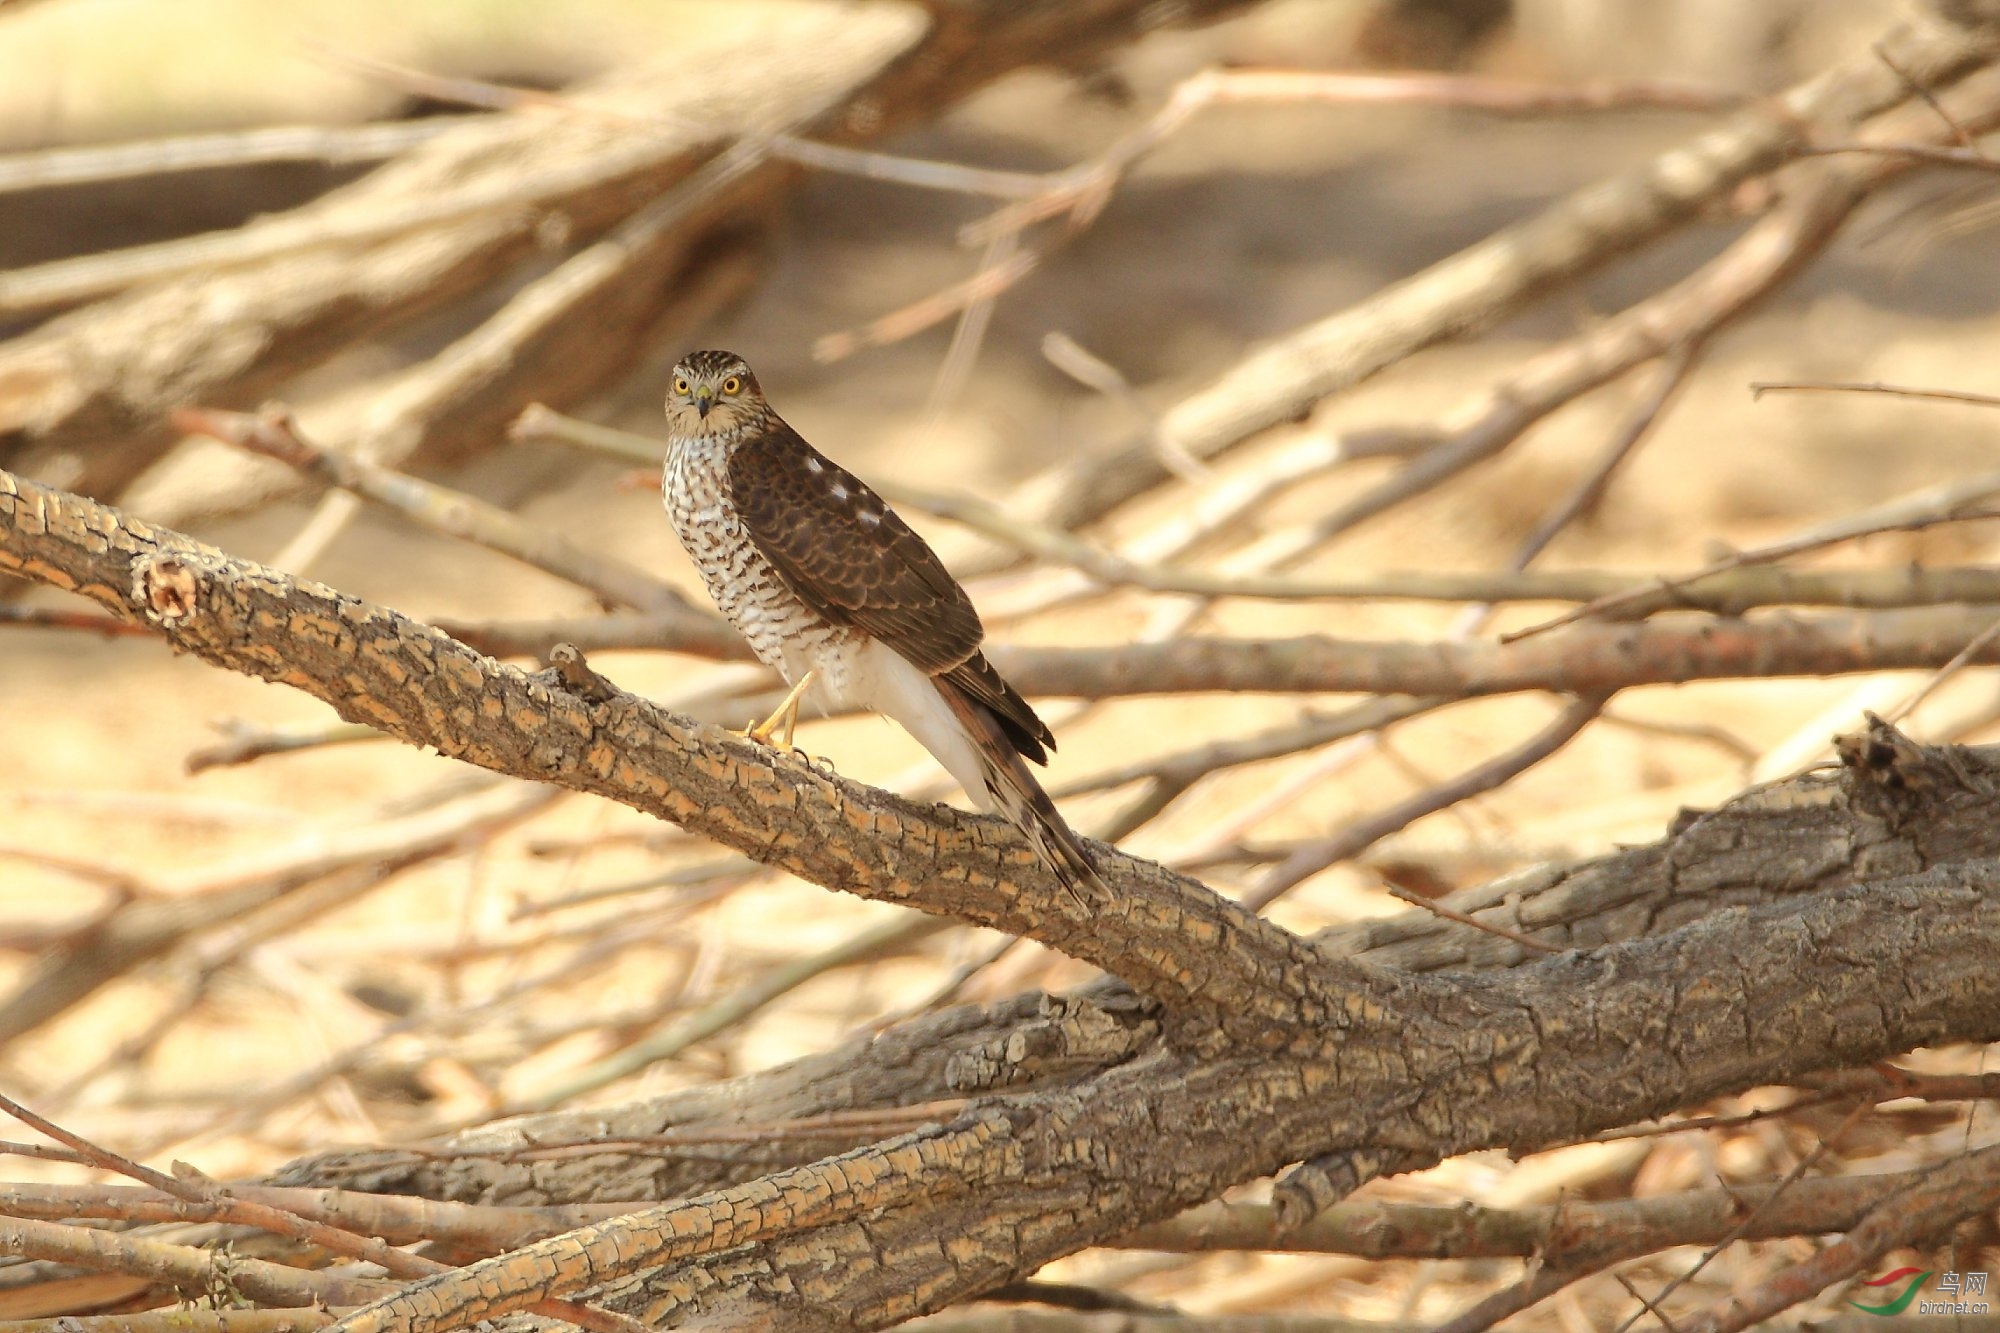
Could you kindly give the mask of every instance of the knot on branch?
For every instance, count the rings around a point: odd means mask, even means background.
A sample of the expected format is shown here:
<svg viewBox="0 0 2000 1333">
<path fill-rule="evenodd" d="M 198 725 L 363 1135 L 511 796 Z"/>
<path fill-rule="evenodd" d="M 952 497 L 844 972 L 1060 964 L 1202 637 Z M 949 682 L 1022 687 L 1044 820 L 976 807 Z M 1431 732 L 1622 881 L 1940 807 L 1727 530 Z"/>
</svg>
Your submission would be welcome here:
<svg viewBox="0 0 2000 1333">
<path fill-rule="evenodd" d="M 147 619 L 163 626 L 171 626 L 195 614 L 202 605 L 205 579 L 189 561 L 179 556 L 164 554 L 153 554 L 140 557 L 133 562 L 131 596 Z"/>
<path fill-rule="evenodd" d="M 1277 1180 L 1272 1187 L 1272 1204 L 1278 1228 L 1285 1233 L 1295 1231 L 1372 1180 L 1434 1165 L 1437 1156 L 1416 1154 L 1401 1149 L 1370 1147 L 1342 1150 L 1300 1162 Z"/>
<path fill-rule="evenodd" d="M 1128 996 L 1102 1002 L 1078 998 L 1045 997 L 1040 1016 L 991 1041 L 951 1056 L 944 1071 L 946 1086 L 958 1092 L 976 1092 L 1092 1073 L 1131 1059 L 1160 1032 L 1149 1007 Z"/>
<path fill-rule="evenodd" d="M 534 674 L 532 679 L 553 689 L 564 689 L 593 704 L 609 702 L 625 693 L 589 665 L 582 650 L 569 642 L 555 644 L 548 654 L 546 669 Z"/>
<path fill-rule="evenodd" d="M 1927 804 L 1960 793 L 1986 801 L 2000 800 L 2000 789 L 1962 747 L 1922 745 L 1873 712 L 1865 713 L 1866 727 L 1862 732 L 1838 737 L 1834 743 L 1849 796 L 1859 808 L 1892 819 L 1915 797 Z"/>
<path fill-rule="evenodd" d="M 1928 761 L 1926 748 L 1873 712 L 1866 712 L 1864 731 L 1835 737 L 1835 750 L 1844 770 L 1854 779 L 1892 790 L 1923 791 L 1934 785 L 1937 777 L 1936 766 Z"/>
</svg>

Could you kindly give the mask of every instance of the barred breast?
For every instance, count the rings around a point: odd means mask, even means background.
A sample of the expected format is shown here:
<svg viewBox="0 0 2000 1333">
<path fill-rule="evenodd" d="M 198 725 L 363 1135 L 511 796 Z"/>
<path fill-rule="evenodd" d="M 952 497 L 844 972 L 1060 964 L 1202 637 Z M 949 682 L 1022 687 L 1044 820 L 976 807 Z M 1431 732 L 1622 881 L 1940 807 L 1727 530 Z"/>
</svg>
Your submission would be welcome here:
<svg viewBox="0 0 2000 1333">
<path fill-rule="evenodd" d="M 839 679 L 847 653 L 849 632 L 826 621 L 790 591 L 744 528 L 726 492 L 728 440 L 710 437 L 675 441 L 663 478 L 663 503 L 677 535 L 697 569 L 712 600 L 762 661 L 792 683 L 814 668 Z"/>
</svg>

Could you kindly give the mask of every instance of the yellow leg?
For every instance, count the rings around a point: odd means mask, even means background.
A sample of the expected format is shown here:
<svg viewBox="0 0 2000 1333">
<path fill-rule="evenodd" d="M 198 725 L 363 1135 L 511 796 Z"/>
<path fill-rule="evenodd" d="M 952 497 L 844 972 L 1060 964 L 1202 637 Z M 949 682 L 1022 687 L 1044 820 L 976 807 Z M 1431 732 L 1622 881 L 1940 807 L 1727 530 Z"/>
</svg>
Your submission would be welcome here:
<svg viewBox="0 0 2000 1333">
<path fill-rule="evenodd" d="M 775 747 L 794 752 L 793 739 L 801 698 L 816 678 L 816 671 L 809 670 L 791 689 L 782 702 L 764 721 L 746 728 L 741 735 L 760 744 L 773 745 L 772 737 L 782 720 L 783 726 L 783 742 Z"/>
</svg>

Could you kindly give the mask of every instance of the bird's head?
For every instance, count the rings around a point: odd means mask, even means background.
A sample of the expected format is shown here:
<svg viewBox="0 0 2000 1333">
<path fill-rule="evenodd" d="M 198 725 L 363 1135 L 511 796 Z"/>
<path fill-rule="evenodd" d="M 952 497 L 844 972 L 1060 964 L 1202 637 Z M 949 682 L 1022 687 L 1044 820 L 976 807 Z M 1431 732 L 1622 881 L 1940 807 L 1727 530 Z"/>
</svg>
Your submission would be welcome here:
<svg viewBox="0 0 2000 1333">
<path fill-rule="evenodd" d="M 673 433 L 692 436 L 725 436 L 751 423 L 765 411 L 760 386 L 744 359 L 732 352 L 704 349 L 687 354 L 673 369 L 665 409 Z"/>
</svg>

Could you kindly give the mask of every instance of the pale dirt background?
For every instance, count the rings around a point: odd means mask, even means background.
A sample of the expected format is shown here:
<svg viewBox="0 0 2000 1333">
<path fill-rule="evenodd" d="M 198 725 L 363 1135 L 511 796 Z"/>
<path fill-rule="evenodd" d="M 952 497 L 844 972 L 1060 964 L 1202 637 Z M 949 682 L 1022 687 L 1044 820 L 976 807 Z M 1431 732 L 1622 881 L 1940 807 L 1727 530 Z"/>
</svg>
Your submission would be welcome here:
<svg viewBox="0 0 2000 1333">
<path fill-rule="evenodd" d="M 1130 422 L 1042 360 L 1038 340 L 1061 329 L 1119 367 L 1154 405 L 1203 382 L 1255 343 L 1356 300 L 1580 185 L 1690 136 L 1704 120 L 1663 114 L 1513 121 L 1428 111 L 1270 107 L 1212 111 L 1135 173 L 1090 232 L 1001 301 L 974 375 L 953 402 L 926 410 L 948 328 L 829 367 L 811 360 L 811 342 L 969 274 L 977 257 L 952 242 L 978 203 L 830 176 L 810 180 L 774 237 L 762 285 L 695 340 L 748 354 L 778 407 L 818 445 L 862 473 L 1003 497 L 1044 470 L 1118 445 Z M 1813 271 L 1711 347 L 1690 387 L 1593 518 L 1562 536 L 1544 566 L 1683 568 L 1917 487 L 1994 467 L 1994 419 L 1973 409 L 1851 397 L 1750 399 L 1751 380 L 1827 377 L 2000 391 L 2000 258 L 1990 232 L 1948 233 L 1935 201 L 1967 183 L 1929 176 L 1876 201 Z M 483 1114 L 481 1081 L 512 1097 L 609 1049 L 601 1032 L 523 1056 L 498 1018 L 459 1056 L 432 1059 L 401 1087 L 337 1085 L 248 1133 L 207 1134 L 213 1093 L 261 1088 L 373 1034 L 387 1019 L 355 995 L 365 985 L 431 1004 L 475 999 L 560 954 L 491 948 L 639 909 L 628 901 L 510 923 L 514 905 L 703 858 L 704 849 L 614 843 L 553 857 L 529 854 L 545 841 L 658 830 L 631 811 L 574 796 L 475 855 L 431 862 L 256 956 L 144 1063 L 93 1084 L 68 1121 L 101 1139 L 236 1176 L 336 1142 L 397 1139 Z M 198 882 L 208 866 L 345 821 L 469 771 L 388 743 L 344 746 L 187 778 L 181 764 L 222 719 L 309 724 L 333 718 L 307 697 L 171 657 L 156 643 L 15 630 L 0 634 L 0 840 L 110 862 L 165 885 Z M 636 42 L 667 42 L 692 7 L 612 3 L 411 5 L 44 0 L 0 13 L 0 145 L 33 146 L 199 127 L 380 114 L 395 100 L 339 77 L 299 78 L 275 53 L 304 30 L 417 64 L 560 83 Z M 1380 866 L 1456 887 L 1524 862 L 1652 839 L 1680 805 L 1715 802 L 1747 781 L 1743 760 L 1711 745 L 1601 723 L 1554 761 L 1299 888 L 1276 911 L 1298 928 L 1401 908 L 1378 889 Z M 1216 28 L 1155 36 L 1116 61 L 1130 106 L 1047 71 L 1014 76 L 896 149 L 1015 169 L 1063 166 L 1099 150 L 1207 63 L 1343 66 L 1354 12 L 1335 0 L 1288 0 Z M 1306 568 L 1496 568 L 1589 463 L 1645 388 L 1634 379 L 1575 405 L 1469 479 L 1367 526 Z M 541 1017 L 711 998 L 776 959 L 834 944 L 890 912 L 787 880 L 739 893 L 532 1005 Z M 1478 68 L 1535 78 L 1663 72 L 1764 89 L 1781 86 L 1880 30 L 1888 4 L 1806 6 L 1774 51 L 1750 4 L 1668 41 L 1629 22 L 1567 30 L 1540 8 Z M 1435 421 L 1530 353 L 1687 270 L 1730 234 L 1721 221 L 1698 228 L 1472 342 L 1430 352 L 1323 407 L 1302 429 Z M 492 619 L 586 612 L 584 595 L 531 570 L 368 513 L 309 571 L 320 580 L 418 615 Z M 989 939 L 955 931 L 908 958 L 827 975 L 686 1057 L 598 1095 L 617 1100 L 807 1054 L 925 994 Z M 1546 699 L 1468 705 L 1412 724 L 1247 832 L 1258 841 L 1322 833 L 1514 743 L 1552 714 Z M 569 453 L 503 448 L 446 479 L 694 587 L 650 490 L 618 487 L 619 469 Z M 298 167 L 211 192 L 187 181 L 150 198 L 0 197 L 0 266 L 235 220 L 340 178 Z M 1302 707 L 1294 698 L 1201 697 L 1116 702 L 1065 725 L 1072 705 L 1050 702 L 1063 744 L 1051 785 L 1145 754 L 1281 723 Z M 1723 728 L 1759 754 L 1857 722 L 1863 680 L 1633 690 L 1616 714 Z M 1314 1291 L 1348 1314 L 1396 1313 L 1419 1294 L 1346 1290 L 1339 1262 L 1217 1256 L 1160 1289 L 1192 1308 L 1264 1308 Z M 163 992 L 142 973 L 5 1051 L 0 1085 L 29 1092 L 59 1082 L 144 1023 Z M 1450 632 L 1455 607 L 1237 604 L 1210 623 L 1231 633 L 1428 638 Z M 1172 854 L 1311 762 L 1304 755 L 1212 779 L 1127 843 L 1138 854 Z M 935 779 L 913 743 L 885 722 L 809 724 L 800 740 L 853 776 L 916 791 Z M 0 929 L 87 917 L 108 898 L 62 873 L 0 857 Z M 1115 643 L 1143 624 L 1142 602 L 1125 596 L 994 628 L 997 638 Z M 1991 525 L 1875 540 L 1837 558 L 1862 562 L 1992 558 Z M 592 662 L 625 687 L 668 699 L 717 679 L 718 668 L 662 655 L 609 654 Z M 298 528 L 308 505 L 190 523 L 227 550 L 267 558 Z M 662 374 L 681 347 L 662 347 L 646 373 L 591 415 L 654 434 Z M 1367 463 L 1286 498 L 1272 525 L 1312 515 L 1383 475 Z M 1406 1188 L 1505 1201 L 1507 1169 L 1464 1162 Z M 1917 715 L 1919 735 L 1995 698 L 1993 673 L 1969 672 Z M 1037 951 L 986 978 L 977 995 L 1081 977 Z M 443 336 L 433 329 L 352 353 L 345 374 L 403 364 Z M 1114 521 L 1105 536 L 1138 530 L 1186 496 L 1174 486 Z M 166 518 L 177 498 L 140 485 L 132 510 Z M 1121 794 L 1070 806 L 1085 829 L 1120 806 Z M 921 521 L 949 553 L 981 549 L 964 534 Z M 1292 434 L 1280 430 L 1227 465 L 1248 469 Z M 331 373 L 293 396 L 306 407 L 343 384 Z M 1767 1171 L 1753 1136 L 1742 1160 L 1707 1169 Z M 1127 1256 L 1076 1268 L 1103 1277 L 1142 1262 Z M 132 70 L 172 69 L 139 98 Z M 30 960 L 0 952 L 0 987 Z"/>
</svg>

